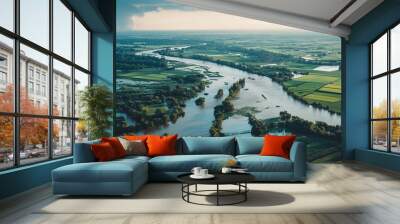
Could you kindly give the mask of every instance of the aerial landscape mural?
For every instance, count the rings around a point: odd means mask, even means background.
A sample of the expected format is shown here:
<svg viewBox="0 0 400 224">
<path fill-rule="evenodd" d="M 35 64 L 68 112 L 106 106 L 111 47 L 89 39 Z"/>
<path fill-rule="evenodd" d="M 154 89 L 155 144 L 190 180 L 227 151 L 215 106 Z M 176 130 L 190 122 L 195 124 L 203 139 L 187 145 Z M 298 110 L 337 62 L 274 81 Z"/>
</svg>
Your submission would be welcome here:
<svg viewBox="0 0 400 224">
<path fill-rule="evenodd" d="M 116 85 L 117 93 L 117 134 L 177 134 L 184 136 L 262 136 L 268 133 L 281 135 L 291 133 L 297 135 L 299 140 L 307 144 L 308 161 L 317 162 L 334 161 L 340 159 L 341 137 L 341 78 L 340 65 L 341 59 L 340 38 L 296 29 L 236 16 L 194 8 L 162 0 L 123 0 L 117 2 L 117 42 L 116 55 L 117 77 Z"/>
</svg>

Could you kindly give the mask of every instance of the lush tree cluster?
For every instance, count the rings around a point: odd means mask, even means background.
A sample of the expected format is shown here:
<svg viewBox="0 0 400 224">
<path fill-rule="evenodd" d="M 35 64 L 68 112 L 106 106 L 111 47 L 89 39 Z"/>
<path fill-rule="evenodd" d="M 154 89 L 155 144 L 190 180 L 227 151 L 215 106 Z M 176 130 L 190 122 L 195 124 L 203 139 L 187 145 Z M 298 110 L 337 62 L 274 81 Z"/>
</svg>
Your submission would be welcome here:
<svg viewBox="0 0 400 224">
<path fill-rule="evenodd" d="M 205 98 L 204 97 L 200 97 L 195 100 L 195 104 L 198 106 L 204 106 L 205 102 Z"/>
<path fill-rule="evenodd" d="M 20 120 L 20 127 L 21 125 L 19 140 L 21 150 L 28 146 L 33 146 L 34 149 L 38 145 L 43 145 L 48 144 L 48 133 L 49 129 L 48 124 L 48 120 L 43 118 L 22 117 Z M 0 116 L 0 153 L 6 153 L 13 148 L 13 118 L 10 116 Z M 20 106 L 26 114 L 48 114 L 48 107 L 44 104 L 36 105 L 31 101 L 25 88 L 21 87 L 20 90 Z M 12 85 L 8 85 L 5 92 L 0 94 L 0 107 L 2 112 L 12 112 L 14 105 L 14 89 Z M 55 123 L 53 126 L 53 138 L 56 139 L 59 135 L 59 128 Z M 54 113 L 58 115 L 59 111 L 54 107 Z"/>
<path fill-rule="evenodd" d="M 373 122 L 372 128 L 374 141 L 375 140 L 385 141 L 387 138 L 387 132 L 388 128 L 387 125 L 387 121 L 376 121 L 378 122 Z M 373 118 L 387 118 L 389 113 L 388 114 L 387 107 L 387 100 L 382 100 L 377 106 L 373 107 Z M 391 121 L 392 136 L 391 137 L 393 142 L 398 142 L 400 139 L 400 122 L 396 120 L 392 120 L 394 121 Z M 397 118 L 400 117 L 400 101 L 397 99 L 393 99 L 391 102 L 391 117 Z"/>
<path fill-rule="evenodd" d="M 196 75 L 188 75 L 191 77 L 182 77 L 176 78 L 166 83 L 161 82 L 156 84 L 152 84 L 146 85 L 142 84 L 134 87 L 128 86 L 122 86 L 116 94 L 118 111 L 124 111 L 128 117 L 134 121 L 134 125 L 128 126 L 123 117 L 118 117 L 117 119 L 119 130 L 123 133 L 144 131 L 145 132 L 149 132 L 162 126 L 166 126 L 170 122 L 175 123 L 179 118 L 185 116 L 184 109 L 186 100 L 196 97 L 198 93 L 204 90 L 206 84 L 202 76 Z M 175 83 L 175 85 L 171 87 L 170 83 Z"/>
<path fill-rule="evenodd" d="M 165 68 L 169 67 L 167 61 L 163 58 L 157 58 L 149 56 L 135 55 L 135 53 L 133 52 L 128 52 L 124 53 L 120 52 L 121 53 L 116 53 L 116 66 L 123 72 L 148 68 Z"/>
<path fill-rule="evenodd" d="M 253 115 L 252 114 L 248 114 L 248 121 L 252 128 L 251 127 L 251 132 L 252 136 L 261 136 L 265 135 L 268 131 L 267 125 L 265 125 L 263 121 L 258 119 Z"/>
<path fill-rule="evenodd" d="M 328 123 L 318 121 L 314 122 L 308 121 L 303 119 L 299 117 L 290 115 L 287 111 L 280 112 L 280 120 L 283 124 L 283 126 L 293 133 L 318 135 L 319 136 L 340 140 L 341 138 L 341 128 L 339 125 L 333 126 L 326 124 Z"/>
<path fill-rule="evenodd" d="M 215 99 L 219 99 L 223 97 L 224 94 L 223 89 L 219 89 L 217 92 L 217 93 L 214 97 Z"/>
<path fill-rule="evenodd" d="M 341 126 L 332 126 L 320 121 L 314 122 L 308 121 L 296 116 L 293 116 L 286 111 L 281 111 L 278 119 L 268 119 L 264 121 L 256 118 L 250 114 L 247 115 L 249 119 L 249 123 L 252 127 L 251 132 L 253 136 L 261 136 L 269 132 L 277 131 L 281 131 L 285 130 L 295 134 L 312 135 L 323 137 L 336 140 L 341 140 Z"/>
<path fill-rule="evenodd" d="M 240 80 L 232 84 L 232 85 L 229 89 L 229 95 L 223 100 L 221 104 L 216 106 L 214 109 L 214 118 L 215 118 L 212 123 L 212 125 L 209 130 L 210 135 L 213 136 L 222 136 L 223 134 L 221 133 L 222 127 L 222 122 L 230 116 L 231 116 L 234 111 L 234 106 L 231 101 L 239 94 L 241 87 L 242 89 L 245 85 L 245 79 L 240 79 Z"/>
</svg>

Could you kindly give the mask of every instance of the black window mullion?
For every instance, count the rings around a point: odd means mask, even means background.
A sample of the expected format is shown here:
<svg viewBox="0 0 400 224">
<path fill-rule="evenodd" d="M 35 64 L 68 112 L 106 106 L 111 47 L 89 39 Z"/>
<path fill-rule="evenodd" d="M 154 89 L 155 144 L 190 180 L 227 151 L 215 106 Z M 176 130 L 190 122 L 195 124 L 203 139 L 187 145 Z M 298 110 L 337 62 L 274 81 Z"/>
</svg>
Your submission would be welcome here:
<svg viewBox="0 0 400 224">
<path fill-rule="evenodd" d="M 373 143 L 374 139 L 373 132 L 373 120 L 372 122 L 373 114 L 373 79 L 370 77 L 372 77 L 373 69 L 373 48 L 371 44 L 369 48 L 370 49 L 369 62 L 370 62 L 369 71 L 370 75 L 369 80 L 370 89 L 369 94 L 369 110 L 370 116 L 369 114 L 370 119 L 369 126 L 369 132 L 370 130 L 369 139 L 370 149 L 373 149 Z"/>
<path fill-rule="evenodd" d="M 49 159 L 53 159 L 53 124 L 52 120 L 53 110 L 53 74 L 54 71 L 53 66 L 53 58 L 50 54 L 49 57 L 49 62 L 48 81 L 49 85 L 48 86 L 49 108 L 48 112 L 50 116 L 48 120 L 48 147 Z M 50 52 L 53 52 L 53 0 L 49 0 L 49 48 Z"/>
<path fill-rule="evenodd" d="M 90 32 L 88 32 L 88 69 L 90 72 L 93 71 L 91 60 L 91 48 L 92 36 Z M 89 84 L 90 86 L 91 84 L 91 80 Z"/>
<path fill-rule="evenodd" d="M 387 102 L 388 118 L 392 118 L 391 107 L 391 82 L 390 63 L 390 54 L 391 50 L 390 39 L 390 30 L 388 30 L 387 35 L 387 71 L 389 72 L 387 76 L 387 90 L 388 88 L 387 97 Z M 392 143 L 391 138 L 391 120 L 390 119 L 387 123 L 388 126 L 387 128 L 388 152 L 391 152 L 391 147 Z"/>
<path fill-rule="evenodd" d="M 14 37 L 14 69 L 13 67 L 14 75 L 14 113 L 20 113 L 20 107 L 19 103 L 20 97 L 20 78 L 19 80 L 20 74 L 20 44 L 18 39 Z M 14 116 L 13 120 L 14 126 L 13 132 L 14 146 L 14 166 L 19 166 L 20 162 L 20 153 L 19 155 L 20 147 L 20 119 Z M 14 2 L 14 30 L 18 35 L 20 31 L 19 28 L 20 22 L 19 17 L 20 1 L 16 0 Z"/>
<path fill-rule="evenodd" d="M 72 97 L 71 114 L 72 112 L 71 117 L 75 118 L 75 96 L 76 98 L 75 89 L 75 66 L 72 66 L 71 69 L 71 88 L 72 94 L 71 99 Z M 74 65 L 75 65 L 75 23 L 74 19 L 75 17 L 75 13 L 76 12 L 72 11 L 71 20 L 72 25 L 72 29 L 71 36 L 72 34 L 71 43 L 71 54 L 72 58 L 71 58 Z M 74 152 L 75 148 L 74 149 L 75 141 L 75 131 L 76 121 L 72 121 L 71 140 L 71 146 L 72 154 L 73 156 Z"/>
</svg>

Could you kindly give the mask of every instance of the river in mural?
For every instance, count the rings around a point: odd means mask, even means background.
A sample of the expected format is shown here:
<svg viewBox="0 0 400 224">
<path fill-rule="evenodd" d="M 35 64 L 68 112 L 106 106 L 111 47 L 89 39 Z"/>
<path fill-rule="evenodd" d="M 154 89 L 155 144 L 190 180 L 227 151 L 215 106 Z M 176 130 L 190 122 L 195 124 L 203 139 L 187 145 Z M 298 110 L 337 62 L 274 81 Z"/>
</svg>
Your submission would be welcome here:
<svg viewBox="0 0 400 224">
<path fill-rule="evenodd" d="M 272 81 L 270 77 L 261 76 L 227 66 L 221 65 L 211 62 L 199 60 L 165 56 L 155 53 L 158 50 L 152 50 L 135 53 L 138 55 L 144 55 L 159 58 L 163 57 L 167 60 L 181 62 L 186 64 L 190 67 L 197 67 L 212 72 L 218 73 L 221 77 L 216 78 L 210 77 L 205 78 L 211 82 L 204 90 L 197 94 L 205 97 L 205 105 L 200 107 L 195 104 L 195 98 L 185 101 L 186 106 L 184 109 L 185 116 L 174 123 L 169 124 L 152 132 L 157 134 L 172 133 L 177 133 L 182 135 L 199 136 L 205 136 L 209 135 L 209 129 L 214 118 L 214 107 L 221 103 L 222 99 L 215 99 L 215 95 L 220 88 L 227 94 L 230 85 L 242 78 L 246 79 L 245 88 L 233 102 L 234 108 L 250 108 L 257 112 L 256 117 L 261 119 L 265 119 L 278 117 L 281 111 L 286 111 L 293 115 L 298 116 L 309 121 L 321 121 L 331 125 L 340 125 L 341 120 L 339 115 L 304 103 L 295 99 L 291 96 L 287 94 L 281 85 Z M 226 135 L 236 135 L 251 134 L 251 126 L 248 122 L 248 118 L 240 115 L 235 115 L 222 122 L 222 132 Z M 118 79 L 119 84 L 129 83 L 130 79 Z"/>
</svg>

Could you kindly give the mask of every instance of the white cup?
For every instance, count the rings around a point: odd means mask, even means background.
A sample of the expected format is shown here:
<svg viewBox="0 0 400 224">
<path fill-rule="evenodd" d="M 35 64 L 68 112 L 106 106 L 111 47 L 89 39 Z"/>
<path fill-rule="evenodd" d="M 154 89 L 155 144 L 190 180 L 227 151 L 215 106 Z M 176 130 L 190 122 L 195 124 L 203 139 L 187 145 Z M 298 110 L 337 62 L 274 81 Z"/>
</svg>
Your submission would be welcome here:
<svg viewBox="0 0 400 224">
<path fill-rule="evenodd" d="M 200 173 L 202 169 L 202 167 L 194 167 L 191 171 L 193 174 L 198 176 L 202 174 Z"/>
<path fill-rule="evenodd" d="M 201 169 L 200 172 L 200 176 L 207 176 L 208 174 L 208 169 Z"/>
<path fill-rule="evenodd" d="M 227 167 L 222 167 L 222 168 L 221 172 L 225 174 L 228 173 L 229 173 L 233 170 L 231 168 Z"/>
</svg>

